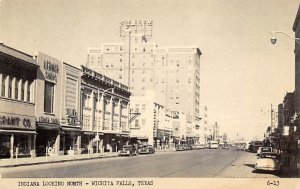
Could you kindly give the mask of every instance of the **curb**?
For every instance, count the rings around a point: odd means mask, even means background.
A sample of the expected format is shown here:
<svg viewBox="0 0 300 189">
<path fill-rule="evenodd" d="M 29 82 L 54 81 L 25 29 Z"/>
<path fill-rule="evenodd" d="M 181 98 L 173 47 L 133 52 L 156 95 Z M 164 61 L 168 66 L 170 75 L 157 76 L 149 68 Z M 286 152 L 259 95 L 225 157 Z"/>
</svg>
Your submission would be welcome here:
<svg viewBox="0 0 300 189">
<path fill-rule="evenodd" d="M 34 162 L 30 163 L 10 164 L 12 165 L 0 165 L 0 169 L 2 166 L 2 168 L 17 167 L 23 166 L 38 165 L 44 164 L 59 163 L 66 162 L 77 161 L 90 160 L 106 158 L 118 157 L 118 155 L 114 155 L 112 156 L 104 156 L 84 158 L 72 159 L 57 160 L 49 161 Z"/>
</svg>

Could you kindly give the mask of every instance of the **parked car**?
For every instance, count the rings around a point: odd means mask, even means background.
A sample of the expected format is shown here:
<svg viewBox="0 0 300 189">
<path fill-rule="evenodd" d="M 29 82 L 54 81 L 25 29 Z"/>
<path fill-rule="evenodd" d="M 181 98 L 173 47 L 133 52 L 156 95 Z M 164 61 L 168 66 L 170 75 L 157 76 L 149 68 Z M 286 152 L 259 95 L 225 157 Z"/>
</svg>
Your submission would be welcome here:
<svg viewBox="0 0 300 189">
<path fill-rule="evenodd" d="M 229 149 L 229 145 L 225 144 L 222 146 L 222 149 Z"/>
<path fill-rule="evenodd" d="M 272 147 L 259 147 L 257 151 L 257 156 L 258 156 L 262 153 L 267 153 L 267 152 L 271 153 L 272 151 Z"/>
<path fill-rule="evenodd" d="M 255 170 L 258 171 L 272 171 L 278 173 L 280 173 L 282 167 L 282 163 L 279 155 L 278 155 L 274 153 L 266 152 L 264 152 L 260 154 L 256 162 L 255 166 Z"/>
<path fill-rule="evenodd" d="M 155 152 L 155 150 L 152 145 L 145 145 L 141 147 L 140 147 L 138 151 L 139 154 L 154 154 Z"/>
<path fill-rule="evenodd" d="M 119 150 L 119 155 L 122 156 L 127 156 L 138 155 L 138 152 L 135 146 L 133 145 L 124 145 L 120 151 Z"/>
<path fill-rule="evenodd" d="M 181 145 L 177 145 L 176 147 L 176 151 L 183 151 L 187 150 L 187 146 Z"/>
</svg>

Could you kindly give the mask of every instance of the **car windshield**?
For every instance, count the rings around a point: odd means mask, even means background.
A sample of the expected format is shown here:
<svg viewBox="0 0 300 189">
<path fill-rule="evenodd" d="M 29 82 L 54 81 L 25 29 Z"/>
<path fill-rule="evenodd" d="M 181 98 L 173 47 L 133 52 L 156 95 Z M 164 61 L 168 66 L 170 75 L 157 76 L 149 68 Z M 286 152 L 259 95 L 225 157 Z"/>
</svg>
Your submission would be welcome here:
<svg viewBox="0 0 300 189">
<path fill-rule="evenodd" d="M 263 153 L 260 155 L 260 158 L 269 158 L 276 159 L 277 158 L 277 154 Z"/>
<path fill-rule="evenodd" d="M 272 151 L 271 148 L 262 148 L 261 151 L 264 152 L 271 152 Z"/>
</svg>

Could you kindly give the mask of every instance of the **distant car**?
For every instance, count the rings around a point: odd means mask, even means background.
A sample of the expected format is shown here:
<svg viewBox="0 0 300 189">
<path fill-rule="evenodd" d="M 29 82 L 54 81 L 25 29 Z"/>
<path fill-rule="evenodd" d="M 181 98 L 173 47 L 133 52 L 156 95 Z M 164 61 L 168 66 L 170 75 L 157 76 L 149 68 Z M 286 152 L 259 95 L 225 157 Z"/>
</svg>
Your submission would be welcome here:
<svg viewBox="0 0 300 189">
<path fill-rule="evenodd" d="M 196 144 L 195 147 L 195 149 L 204 149 L 205 147 L 205 145 L 203 144 Z"/>
<path fill-rule="evenodd" d="M 140 149 L 139 147 L 138 153 L 141 154 L 154 154 L 155 152 L 155 150 L 152 145 L 146 145 L 142 146 Z"/>
<path fill-rule="evenodd" d="M 183 151 L 187 150 L 187 146 L 183 145 L 177 145 L 176 147 L 176 151 Z"/>
<path fill-rule="evenodd" d="M 257 151 L 257 156 L 258 156 L 262 153 L 267 153 L 267 152 L 271 153 L 272 151 L 272 147 L 259 147 Z"/>
<path fill-rule="evenodd" d="M 280 173 L 282 167 L 282 163 L 280 158 L 281 157 L 274 153 L 268 153 L 270 152 L 264 153 L 264 152 L 260 154 L 256 162 L 255 166 L 255 170 L 258 171 L 270 171 L 278 173 Z"/>
<path fill-rule="evenodd" d="M 229 146 L 224 144 L 222 147 L 222 149 L 229 149 Z"/>
<path fill-rule="evenodd" d="M 135 146 L 133 145 L 124 145 L 120 151 L 119 152 L 119 156 L 127 156 L 138 155 L 138 152 Z"/>
</svg>

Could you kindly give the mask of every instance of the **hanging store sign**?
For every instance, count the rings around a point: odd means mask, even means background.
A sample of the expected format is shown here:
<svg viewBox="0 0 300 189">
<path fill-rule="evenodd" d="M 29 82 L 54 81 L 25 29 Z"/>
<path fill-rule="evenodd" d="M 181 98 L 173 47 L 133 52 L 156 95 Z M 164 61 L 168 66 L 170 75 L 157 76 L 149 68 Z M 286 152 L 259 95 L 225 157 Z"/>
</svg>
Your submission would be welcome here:
<svg viewBox="0 0 300 189">
<path fill-rule="evenodd" d="M 288 136 L 289 134 L 289 128 L 291 127 L 287 126 L 283 126 L 283 134 L 284 136 Z"/>
<path fill-rule="evenodd" d="M 45 60 L 44 63 L 45 75 L 45 79 L 48 80 L 52 81 L 57 82 L 57 75 L 59 71 L 59 67 L 58 64 L 51 63 L 49 60 Z"/>
<path fill-rule="evenodd" d="M 33 117 L 29 117 L 17 115 L 1 114 L 0 115 L 0 127 L 3 128 L 16 128 L 35 129 L 35 120 Z"/>
<path fill-rule="evenodd" d="M 77 125 L 77 113 L 76 109 L 73 109 L 67 108 L 67 123 L 70 125 Z"/>
</svg>

